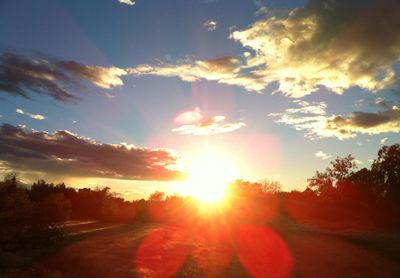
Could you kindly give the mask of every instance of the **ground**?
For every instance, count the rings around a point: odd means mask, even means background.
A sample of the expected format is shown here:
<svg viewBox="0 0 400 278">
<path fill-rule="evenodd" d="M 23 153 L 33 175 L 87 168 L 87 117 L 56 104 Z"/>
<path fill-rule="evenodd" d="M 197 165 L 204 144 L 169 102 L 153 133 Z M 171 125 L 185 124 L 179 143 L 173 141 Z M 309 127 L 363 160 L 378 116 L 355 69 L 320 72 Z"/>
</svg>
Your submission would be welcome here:
<svg viewBox="0 0 400 278">
<path fill-rule="evenodd" d="M 1 253 L 0 277 L 157 277 L 173 276 L 178 277 L 353 277 L 397 277 L 400 272 L 400 237 L 396 234 L 346 235 L 317 231 L 287 219 L 279 219 L 269 225 L 249 225 L 233 229 L 217 228 L 207 225 L 196 227 L 183 227 L 167 225 L 140 223 L 125 225 L 107 225 L 91 221 L 67 223 L 67 239 L 63 244 L 41 251 L 24 252 L 17 254 Z"/>
</svg>

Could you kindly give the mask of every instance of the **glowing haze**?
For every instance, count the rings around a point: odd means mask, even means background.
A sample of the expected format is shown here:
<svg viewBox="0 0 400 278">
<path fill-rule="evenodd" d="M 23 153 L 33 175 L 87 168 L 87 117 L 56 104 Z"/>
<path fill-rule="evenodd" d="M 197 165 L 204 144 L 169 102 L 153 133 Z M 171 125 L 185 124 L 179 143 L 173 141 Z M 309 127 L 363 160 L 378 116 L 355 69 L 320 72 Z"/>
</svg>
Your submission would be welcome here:
<svg viewBox="0 0 400 278">
<path fill-rule="evenodd" d="M 138 1 L 106 0 L 96 1 L 96 13 L 90 1 L 5 1 L 0 7 L 0 172 L 18 171 L 23 182 L 41 178 L 56 182 L 64 181 L 76 186 L 107 185 L 127 198 L 142 198 L 157 190 L 190 194 L 206 199 L 219 198 L 229 180 L 239 178 L 254 181 L 264 178 L 281 181 L 284 190 L 304 189 L 307 178 L 337 156 L 351 154 L 366 166 L 382 144 L 398 143 L 400 128 L 400 90 L 398 86 L 400 47 L 400 2 L 395 0 L 369 0 L 363 1 L 329 0 L 187 1 Z"/>
</svg>

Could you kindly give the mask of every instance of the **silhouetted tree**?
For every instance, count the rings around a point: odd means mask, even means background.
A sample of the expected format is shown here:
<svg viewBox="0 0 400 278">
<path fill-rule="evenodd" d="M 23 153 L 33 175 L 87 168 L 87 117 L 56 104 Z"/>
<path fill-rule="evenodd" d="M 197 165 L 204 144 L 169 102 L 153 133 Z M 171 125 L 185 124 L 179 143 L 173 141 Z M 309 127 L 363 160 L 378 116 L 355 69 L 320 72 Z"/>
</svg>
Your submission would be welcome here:
<svg viewBox="0 0 400 278">
<path fill-rule="evenodd" d="M 36 211 L 35 220 L 48 225 L 53 225 L 61 223 L 70 219 L 71 209 L 71 201 L 66 198 L 62 193 L 58 192 L 54 192 L 46 196 L 46 198 L 40 202 L 36 202 Z"/>
<path fill-rule="evenodd" d="M 377 159 L 375 159 L 372 165 L 373 181 L 376 184 L 378 184 L 383 195 L 388 199 L 392 201 L 400 201 L 400 144 L 396 144 L 391 146 L 384 146 L 379 150 Z"/>
<path fill-rule="evenodd" d="M 281 185 L 278 181 L 274 181 L 266 179 L 264 179 L 259 182 L 259 183 L 262 189 L 262 192 L 267 193 L 277 193 L 281 191 Z"/>
<path fill-rule="evenodd" d="M 148 199 L 150 201 L 164 201 L 165 199 L 165 193 L 160 191 L 156 191 L 150 195 Z"/>
<path fill-rule="evenodd" d="M 26 242 L 26 227 L 30 225 L 32 218 L 32 205 L 29 199 L 28 193 L 25 189 L 17 187 L 17 180 L 15 175 L 12 176 L 6 175 L 3 182 L 0 182 L 0 247 L 15 247 L 19 241 L 21 244 Z"/>
<path fill-rule="evenodd" d="M 6 173 L 4 176 L 3 182 L 0 182 L 0 189 L 3 188 L 7 190 L 8 191 L 12 191 L 16 189 L 17 188 L 18 180 L 18 173 L 14 172 L 8 172 L 10 173 Z"/>
<path fill-rule="evenodd" d="M 347 155 L 349 156 L 343 158 L 337 157 L 334 161 L 330 162 L 331 166 L 326 168 L 324 172 L 317 171 L 313 178 L 308 179 L 308 188 L 314 191 L 319 195 L 331 195 L 335 190 L 333 189 L 341 183 L 346 181 L 351 175 L 353 173 L 352 170 L 356 168 L 356 164 L 354 159 L 351 155 Z"/>
</svg>

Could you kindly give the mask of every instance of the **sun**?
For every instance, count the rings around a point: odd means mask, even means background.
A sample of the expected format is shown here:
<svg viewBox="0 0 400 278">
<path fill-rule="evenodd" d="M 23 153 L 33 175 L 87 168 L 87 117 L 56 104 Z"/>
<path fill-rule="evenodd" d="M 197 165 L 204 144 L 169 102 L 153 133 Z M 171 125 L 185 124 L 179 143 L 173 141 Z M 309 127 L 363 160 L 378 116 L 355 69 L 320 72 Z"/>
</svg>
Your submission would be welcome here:
<svg viewBox="0 0 400 278">
<path fill-rule="evenodd" d="M 222 155 L 214 153 L 207 153 L 195 157 L 188 166 L 189 179 L 183 184 L 182 192 L 183 194 L 192 196 L 198 200 L 204 202 L 215 203 L 220 201 L 224 198 L 227 189 L 228 183 L 234 180 L 236 175 L 236 171 L 230 160 Z"/>
</svg>

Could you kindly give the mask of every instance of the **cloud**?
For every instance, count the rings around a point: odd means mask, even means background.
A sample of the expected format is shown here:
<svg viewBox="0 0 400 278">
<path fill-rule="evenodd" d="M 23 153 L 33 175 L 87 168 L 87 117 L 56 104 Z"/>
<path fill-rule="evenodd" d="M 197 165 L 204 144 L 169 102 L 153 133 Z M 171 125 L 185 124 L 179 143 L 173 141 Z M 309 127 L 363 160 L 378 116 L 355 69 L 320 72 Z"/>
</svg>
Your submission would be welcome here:
<svg viewBox="0 0 400 278">
<path fill-rule="evenodd" d="M 360 160 L 356 159 L 354 159 L 354 163 L 355 161 L 356 165 L 360 165 L 365 163 L 364 162 Z"/>
<path fill-rule="evenodd" d="M 324 160 L 328 159 L 332 157 L 332 155 L 324 153 L 323 151 L 318 151 L 320 152 L 315 153 L 315 156 L 318 158 L 322 158 L 320 159 Z"/>
<path fill-rule="evenodd" d="M 400 54 L 400 18 L 397 12 L 400 7 L 400 2 L 395 0 L 379 1 L 358 1 L 336 0 L 324 1 L 310 0 L 304 8 L 296 9 L 291 12 L 285 17 L 272 16 L 256 22 L 247 29 L 233 32 L 230 37 L 244 46 L 253 50 L 256 54 L 247 62 L 253 69 L 253 75 L 261 77 L 266 84 L 279 81 L 279 90 L 289 97 L 301 97 L 309 94 L 324 86 L 336 93 L 341 93 L 352 86 L 356 86 L 373 91 L 382 89 L 394 83 L 397 78 L 393 64 L 399 60 Z"/>
<path fill-rule="evenodd" d="M 203 26 L 206 28 L 207 28 L 208 31 L 215 31 L 217 27 L 217 22 L 213 20 L 206 20 L 208 21 L 204 22 Z"/>
<path fill-rule="evenodd" d="M 201 110 L 197 107 L 192 111 L 187 111 L 180 114 L 175 118 L 175 122 L 181 124 L 189 124 L 196 123 L 202 120 L 203 118 L 203 116 Z"/>
<path fill-rule="evenodd" d="M 326 123 L 326 129 L 335 132 L 339 138 L 348 138 L 355 137 L 357 133 L 370 134 L 393 133 L 400 133 L 400 111 L 399 107 L 394 109 L 390 109 L 383 111 L 379 111 L 375 113 L 363 112 L 352 112 L 348 117 L 338 116 L 334 116 L 328 119 Z"/>
<path fill-rule="evenodd" d="M 229 38 L 243 46 L 248 54 L 240 58 L 228 57 L 223 58 L 223 65 L 208 67 L 219 59 L 178 62 L 174 64 L 142 65 L 131 69 L 131 73 L 138 75 L 178 76 L 184 81 L 190 82 L 201 79 L 215 80 L 221 83 L 240 86 L 249 91 L 263 91 L 269 84 L 278 83 L 278 90 L 289 97 L 298 98 L 308 95 L 324 87 L 338 94 L 351 87 L 355 86 L 375 92 L 393 85 L 398 78 L 394 66 L 399 62 L 400 52 L 400 18 L 397 13 L 400 8 L 400 1 L 394 0 L 379 1 L 375 0 L 358 1 L 338 0 L 309 0 L 305 7 L 296 9 L 285 15 L 274 15 L 270 10 L 266 18 L 257 21 L 246 29 L 233 31 Z"/>
<path fill-rule="evenodd" d="M 265 15 L 268 14 L 269 10 L 266 6 L 260 6 L 258 10 L 255 12 L 255 16 Z"/>
<path fill-rule="evenodd" d="M 136 76 L 145 75 L 151 75 L 169 77 L 180 77 L 183 81 L 192 82 L 203 79 L 208 80 L 213 80 L 223 84 L 235 85 L 243 87 L 250 91 L 258 91 L 264 88 L 264 84 L 258 81 L 256 77 L 248 73 L 239 73 L 242 62 L 238 57 L 230 56 L 214 59 L 193 61 L 189 60 L 184 60 L 175 64 L 161 63 L 155 66 L 147 64 L 141 65 L 128 69 L 129 73 Z"/>
<path fill-rule="evenodd" d="M 330 137 L 334 136 L 335 132 L 331 131 L 327 131 L 325 128 L 327 118 L 326 114 L 326 110 L 327 106 L 325 102 L 317 102 L 311 103 L 306 101 L 296 100 L 294 102 L 299 107 L 295 108 L 290 108 L 281 113 L 270 113 L 268 116 L 276 118 L 276 122 L 291 126 L 297 130 L 305 132 L 305 136 L 312 139 L 324 137 Z"/>
<path fill-rule="evenodd" d="M 200 109 L 197 106 L 194 110 L 190 111 L 186 111 L 180 114 L 175 118 L 175 122 L 182 125 L 181 126 L 171 131 L 186 135 L 203 135 L 218 134 L 232 132 L 246 125 L 242 122 L 232 123 L 223 123 L 227 117 L 223 116 L 205 117 Z"/>
<path fill-rule="evenodd" d="M 384 138 L 380 140 L 380 145 L 383 145 L 388 139 L 389 138 Z"/>
<path fill-rule="evenodd" d="M 4 123 L 0 128 L 0 161 L 7 165 L 7 167 L 16 171 L 35 172 L 73 177 L 91 177 L 136 180 L 172 180 L 182 178 L 182 174 L 176 170 L 177 158 L 172 151 L 165 149 L 150 149 L 137 147 L 123 143 L 119 144 L 102 144 L 90 139 L 81 137 L 64 130 L 60 130 L 52 134 L 51 133 L 28 130 L 22 126 L 17 127 Z"/>
<path fill-rule="evenodd" d="M 118 0 L 118 2 L 123 4 L 130 5 L 135 5 L 135 1 L 133 0 Z"/>
<path fill-rule="evenodd" d="M 255 15 L 256 17 L 262 15 L 267 15 L 269 12 L 268 6 L 267 8 L 261 1 L 255 0 L 257 1 L 254 1 L 255 6 L 259 9 L 255 12 L 254 16 Z"/>
<path fill-rule="evenodd" d="M 385 133 L 396 133 L 400 132 L 400 108 L 394 107 L 386 110 L 373 113 L 367 112 L 353 112 L 348 116 L 336 115 L 326 116 L 326 104 L 322 102 L 318 103 L 311 103 L 298 100 L 294 102 L 300 107 L 287 109 L 282 113 L 272 113 L 268 115 L 277 118 L 276 122 L 285 124 L 293 127 L 297 130 L 305 131 L 305 136 L 313 139 L 317 138 L 334 137 L 341 139 L 355 138 L 358 134 L 369 134 L 369 135 Z"/>
<path fill-rule="evenodd" d="M 126 74 L 125 70 L 115 67 L 87 66 L 74 61 L 61 61 L 55 60 L 35 59 L 17 55 L 10 53 L 2 53 L 0 56 L 0 92 L 16 96 L 20 96 L 28 98 L 33 94 L 40 94 L 47 95 L 59 101 L 74 101 L 80 98 L 71 92 L 80 87 L 82 81 L 85 80 L 96 86 L 108 89 L 114 87 L 124 85 L 120 77 Z"/>
<path fill-rule="evenodd" d="M 108 67 L 90 66 L 84 65 L 74 61 L 62 61 L 57 64 L 69 73 L 78 77 L 84 78 L 92 83 L 97 86 L 104 88 L 109 89 L 113 87 L 117 87 L 123 85 L 123 81 L 119 77 L 126 74 L 125 70 L 115 67 Z"/>
<path fill-rule="evenodd" d="M 173 131 L 185 135 L 206 135 L 226 133 L 232 132 L 241 128 L 242 127 L 246 126 L 244 122 L 230 123 L 222 123 L 226 120 L 226 116 L 214 116 L 216 117 L 206 118 L 202 117 L 199 121 L 195 122 L 192 124 L 186 124 L 172 130 Z"/>
<path fill-rule="evenodd" d="M 16 112 L 22 115 L 25 115 L 33 119 L 38 120 L 42 120 L 46 119 L 46 116 L 39 114 L 34 114 L 27 112 L 26 112 L 22 109 L 17 107 Z"/>
</svg>

